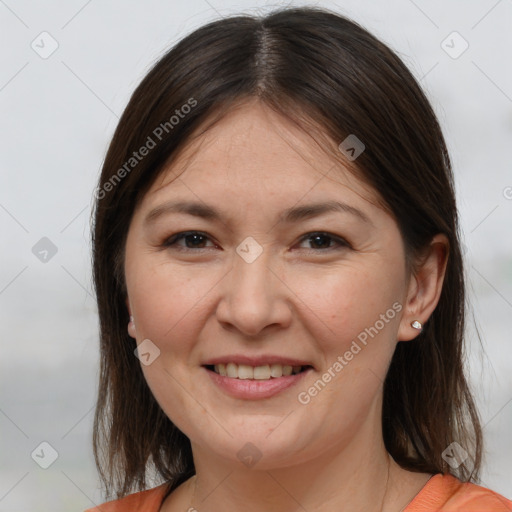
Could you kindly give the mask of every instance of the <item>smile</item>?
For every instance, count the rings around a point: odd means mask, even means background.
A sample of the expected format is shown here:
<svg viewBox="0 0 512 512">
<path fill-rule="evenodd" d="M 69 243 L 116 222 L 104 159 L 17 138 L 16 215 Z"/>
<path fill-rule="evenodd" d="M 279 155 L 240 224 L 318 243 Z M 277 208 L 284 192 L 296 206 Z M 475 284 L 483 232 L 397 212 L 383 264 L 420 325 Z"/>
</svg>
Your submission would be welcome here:
<svg viewBox="0 0 512 512">
<path fill-rule="evenodd" d="M 254 366 L 230 363 L 221 363 L 214 365 L 207 365 L 203 366 L 212 383 L 224 393 L 232 397 L 245 400 L 258 400 L 270 398 L 281 393 L 290 388 L 296 386 L 313 370 L 313 366 L 295 366 L 274 364 Z"/>
<path fill-rule="evenodd" d="M 257 366 L 253 366 L 242 364 L 239 365 L 231 362 L 226 364 L 207 365 L 206 368 L 224 377 L 235 379 L 240 379 L 245 380 L 249 379 L 258 380 L 267 380 L 280 377 L 294 375 L 302 372 L 311 367 L 309 366 L 295 366 L 276 364 L 270 364 Z"/>
</svg>

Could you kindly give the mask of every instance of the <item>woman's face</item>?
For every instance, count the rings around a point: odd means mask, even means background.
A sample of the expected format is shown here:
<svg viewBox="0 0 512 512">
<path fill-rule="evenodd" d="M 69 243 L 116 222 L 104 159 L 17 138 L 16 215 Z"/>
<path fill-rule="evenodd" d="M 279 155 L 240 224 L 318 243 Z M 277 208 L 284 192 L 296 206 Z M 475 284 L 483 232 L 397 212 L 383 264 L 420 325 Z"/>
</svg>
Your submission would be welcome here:
<svg viewBox="0 0 512 512">
<path fill-rule="evenodd" d="M 323 153 L 304 133 L 258 103 L 231 112 L 187 149 L 148 191 L 133 216 L 126 244 L 125 270 L 128 294 L 127 303 L 135 322 L 128 331 L 137 340 L 143 373 L 157 401 L 173 423 L 189 437 L 194 447 L 232 461 L 258 460 L 258 468 L 282 467 L 311 459 L 330 450 L 342 449 L 363 435 L 380 434 L 382 385 L 390 359 L 405 327 L 400 325 L 408 285 L 402 239 L 395 220 L 376 205 L 376 194 Z M 305 207 L 335 202 L 344 205 L 338 208 Z M 302 366 L 305 371 L 289 374 L 289 366 Z M 210 365 L 221 364 L 215 373 Z M 179 201 L 183 208 L 171 207 Z"/>
</svg>

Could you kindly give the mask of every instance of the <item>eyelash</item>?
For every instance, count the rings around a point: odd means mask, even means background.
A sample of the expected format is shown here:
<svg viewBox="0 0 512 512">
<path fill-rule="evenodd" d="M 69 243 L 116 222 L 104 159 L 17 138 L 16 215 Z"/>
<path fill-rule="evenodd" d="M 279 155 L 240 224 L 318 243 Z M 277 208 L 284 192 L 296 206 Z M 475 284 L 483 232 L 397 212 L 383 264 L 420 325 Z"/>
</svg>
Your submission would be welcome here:
<svg viewBox="0 0 512 512">
<path fill-rule="evenodd" d="M 316 231 L 314 232 L 308 233 L 302 237 L 299 241 L 301 244 L 304 240 L 308 240 L 317 237 L 325 237 L 339 244 L 339 248 L 330 247 L 322 249 L 305 249 L 314 252 L 327 252 L 333 250 L 338 250 L 342 248 L 351 248 L 350 244 L 342 238 L 327 232 Z M 199 249 L 208 249 L 213 247 L 190 248 L 176 245 L 177 241 L 184 239 L 188 236 L 197 235 L 204 237 L 209 238 L 206 233 L 198 231 L 186 231 L 184 232 L 177 233 L 166 239 L 167 240 L 161 245 L 166 248 L 174 248 L 177 250 L 186 252 L 191 251 L 196 251 Z"/>
</svg>

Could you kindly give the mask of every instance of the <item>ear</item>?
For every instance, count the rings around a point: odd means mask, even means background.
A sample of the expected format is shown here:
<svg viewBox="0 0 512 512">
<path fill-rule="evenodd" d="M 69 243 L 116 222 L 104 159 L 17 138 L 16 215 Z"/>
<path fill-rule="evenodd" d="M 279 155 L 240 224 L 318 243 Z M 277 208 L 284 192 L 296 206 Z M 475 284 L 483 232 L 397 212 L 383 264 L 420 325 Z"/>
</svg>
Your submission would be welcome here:
<svg viewBox="0 0 512 512">
<path fill-rule="evenodd" d="M 408 341 L 413 339 L 419 334 L 418 330 L 412 327 L 411 323 L 417 320 L 422 324 L 427 321 L 437 306 L 441 293 L 444 280 L 449 253 L 449 241 L 445 234 L 436 234 L 430 243 L 429 247 L 425 250 L 410 277 L 408 285 L 407 297 L 398 332 L 398 341 Z"/>
<path fill-rule="evenodd" d="M 130 320 L 128 324 L 128 333 L 132 338 L 136 339 L 136 332 L 135 323 L 132 315 L 132 311 L 130 303 L 128 297 L 126 297 L 126 304 L 128 312 L 130 316 Z"/>
</svg>

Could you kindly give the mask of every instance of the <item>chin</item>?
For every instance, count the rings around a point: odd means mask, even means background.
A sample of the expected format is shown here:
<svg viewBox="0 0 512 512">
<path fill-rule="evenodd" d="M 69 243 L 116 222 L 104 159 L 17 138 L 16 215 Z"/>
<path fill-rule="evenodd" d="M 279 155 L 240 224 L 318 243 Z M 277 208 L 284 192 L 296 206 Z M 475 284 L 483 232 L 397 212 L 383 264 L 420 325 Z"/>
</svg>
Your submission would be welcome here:
<svg viewBox="0 0 512 512">
<path fill-rule="evenodd" d="M 312 447 L 312 439 L 302 430 L 298 436 L 299 425 L 290 429 L 291 425 L 284 426 L 283 422 L 292 421 L 291 417 L 285 419 L 281 419 L 257 416 L 243 418 L 237 417 L 234 425 L 226 421 L 223 425 L 229 434 L 222 428 L 217 425 L 218 435 L 212 435 L 205 438 L 203 429 L 199 434 L 202 439 L 197 441 L 203 448 L 216 454 L 226 459 L 231 463 L 242 464 L 251 469 L 268 470 L 288 467 L 305 462 L 314 457 L 315 448 Z"/>
</svg>

